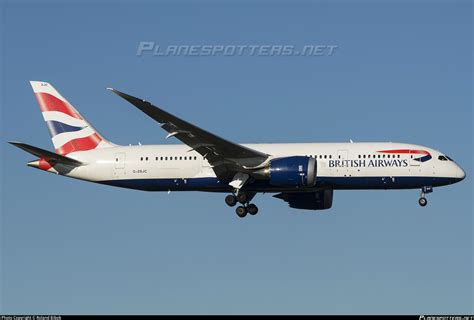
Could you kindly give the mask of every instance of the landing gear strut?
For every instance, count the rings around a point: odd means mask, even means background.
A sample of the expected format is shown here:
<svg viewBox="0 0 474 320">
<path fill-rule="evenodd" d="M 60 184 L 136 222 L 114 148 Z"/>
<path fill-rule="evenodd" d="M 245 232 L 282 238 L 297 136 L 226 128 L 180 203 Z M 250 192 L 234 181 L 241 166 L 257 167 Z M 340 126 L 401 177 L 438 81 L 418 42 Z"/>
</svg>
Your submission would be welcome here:
<svg viewBox="0 0 474 320">
<path fill-rule="evenodd" d="M 244 204 L 248 202 L 249 201 L 249 197 L 247 193 L 243 192 L 239 192 L 236 196 L 237 201 L 241 203 L 242 204 Z"/>
<path fill-rule="evenodd" d="M 426 206 L 428 202 L 425 196 L 425 194 L 433 192 L 433 188 L 430 186 L 424 186 L 421 191 L 419 200 L 418 201 L 419 205 L 422 207 Z"/>
</svg>

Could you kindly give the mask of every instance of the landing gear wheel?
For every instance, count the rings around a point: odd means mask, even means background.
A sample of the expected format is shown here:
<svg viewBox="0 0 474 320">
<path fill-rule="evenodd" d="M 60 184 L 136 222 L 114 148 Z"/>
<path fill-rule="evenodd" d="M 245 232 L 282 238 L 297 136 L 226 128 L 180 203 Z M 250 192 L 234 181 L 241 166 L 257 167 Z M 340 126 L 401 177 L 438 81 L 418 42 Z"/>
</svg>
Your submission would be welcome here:
<svg viewBox="0 0 474 320">
<path fill-rule="evenodd" d="M 258 212 L 258 208 L 257 206 L 253 204 L 249 204 L 247 208 L 249 214 L 252 215 L 256 215 Z"/>
<path fill-rule="evenodd" d="M 247 208 L 243 206 L 238 206 L 236 209 L 236 213 L 240 218 L 244 218 L 247 214 Z"/>
<path fill-rule="evenodd" d="M 225 198 L 225 202 L 228 206 L 233 207 L 236 205 L 237 201 L 236 197 L 233 195 L 227 195 Z"/>
<path fill-rule="evenodd" d="M 418 203 L 419 201 L 419 205 L 423 207 L 427 205 L 427 199 L 424 197 L 420 197 Z"/>
<path fill-rule="evenodd" d="M 244 204 L 248 202 L 248 195 L 244 192 L 239 192 L 236 197 L 237 201 L 241 203 L 242 204 Z"/>
</svg>

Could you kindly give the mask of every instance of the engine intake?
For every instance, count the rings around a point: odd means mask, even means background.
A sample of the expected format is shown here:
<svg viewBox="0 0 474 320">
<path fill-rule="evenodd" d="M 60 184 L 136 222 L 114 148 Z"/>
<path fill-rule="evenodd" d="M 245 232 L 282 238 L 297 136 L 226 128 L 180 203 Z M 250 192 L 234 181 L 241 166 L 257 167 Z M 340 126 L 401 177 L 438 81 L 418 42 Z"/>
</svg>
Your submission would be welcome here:
<svg viewBox="0 0 474 320">
<path fill-rule="evenodd" d="M 314 158 L 303 156 L 294 156 L 290 157 L 276 158 L 270 161 L 268 167 L 258 173 L 263 174 L 265 178 L 269 179 L 271 185 L 283 187 L 313 187 L 316 183 L 317 167 L 317 163 Z"/>
</svg>

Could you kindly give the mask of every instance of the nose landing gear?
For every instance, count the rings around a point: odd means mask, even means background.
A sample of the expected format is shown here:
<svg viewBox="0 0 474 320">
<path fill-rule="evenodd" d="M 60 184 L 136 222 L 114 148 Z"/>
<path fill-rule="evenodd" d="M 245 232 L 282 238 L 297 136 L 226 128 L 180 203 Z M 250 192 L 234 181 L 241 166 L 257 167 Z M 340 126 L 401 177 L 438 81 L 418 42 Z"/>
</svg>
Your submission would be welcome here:
<svg viewBox="0 0 474 320">
<path fill-rule="evenodd" d="M 426 206 L 428 202 L 426 198 L 425 199 L 425 194 L 433 192 L 433 188 L 430 186 L 424 186 L 421 191 L 419 200 L 418 201 L 419 205 L 422 207 Z"/>
<path fill-rule="evenodd" d="M 421 196 L 418 201 L 420 206 L 424 207 L 424 206 L 428 205 L 426 204 L 428 203 L 426 198 L 422 196 Z"/>
</svg>

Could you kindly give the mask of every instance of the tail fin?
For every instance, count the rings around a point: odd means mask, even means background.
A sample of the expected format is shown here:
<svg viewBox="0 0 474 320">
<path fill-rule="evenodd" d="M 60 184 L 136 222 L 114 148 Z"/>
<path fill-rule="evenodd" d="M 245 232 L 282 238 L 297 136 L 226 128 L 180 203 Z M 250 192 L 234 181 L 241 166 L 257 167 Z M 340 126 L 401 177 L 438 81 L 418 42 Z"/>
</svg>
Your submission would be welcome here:
<svg viewBox="0 0 474 320">
<path fill-rule="evenodd" d="M 114 146 L 114 145 L 102 137 L 80 114 L 52 85 L 46 82 L 34 81 L 29 81 L 32 87 L 38 101 L 42 114 L 50 132 L 53 144 L 57 154 L 64 155 L 74 152 Z"/>
</svg>

